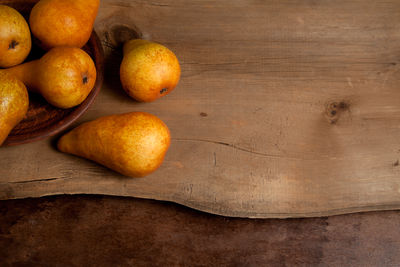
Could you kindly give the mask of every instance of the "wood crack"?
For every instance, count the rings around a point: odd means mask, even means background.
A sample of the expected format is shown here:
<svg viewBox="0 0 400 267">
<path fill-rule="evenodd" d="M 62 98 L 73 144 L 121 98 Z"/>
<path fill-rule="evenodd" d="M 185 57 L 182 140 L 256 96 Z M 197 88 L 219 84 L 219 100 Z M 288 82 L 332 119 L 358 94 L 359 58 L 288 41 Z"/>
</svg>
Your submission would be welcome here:
<svg viewBox="0 0 400 267">
<path fill-rule="evenodd" d="M 279 159 L 286 159 L 304 161 L 312 161 L 327 160 L 325 159 L 332 160 L 337 160 L 339 156 L 322 155 L 318 158 L 309 158 L 292 156 L 284 155 L 280 155 L 261 152 L 252 150 L 238 146 L 234 144 L 229 143 L 220 141 L 216 141 L 204 139 L 182 138 L 171 138 L 171 140 L 181 142 L 203 142 L 208 143 L 225 146 L 234 149 L 255 155 L 264 157 L 268 158 Z M 216 165 L 216 154 L 214 159 Z"/>
<path fill-rule="evenodd" d="M 1 184 L 21 184 L 37 182 L 47 182 L 51 181 L 60 180 L 71 179 L 66 177 L 65 177 L 62 177 L 58 178 L 49 178 L 34 180 L 30 180 L 20 181 L 10 182 L 0 183 Z"/>
<path fill-rule="evenodd" d="M 259 58 L 259 60 L 255 61 L 249 61 L 227 62 L 219 62 L 215 63 L 201 62 L 183 62 L 182 65 L 187 65 L 210 66 L 219 66 L 236 65 L 257 64 L 264 63 L 264 61 L 275 60 L 289 60 L 293 59 L 293 63 L 300 64 L 319 64 L 323 65 L 331 63 L 332 62 L 326 61 L 306 61 L 299 57 L 300 58 L 275 58 L 271 57 L 273 58 Z M 397 63 L 391 62 L 378 62 L 356 61 L 337 61 L 334 63 L 338 64 L 361 65 L 365 64 L 372 65 L 386 65 L 393 66 Z M 287 62 L 278 62 L 278 63 L 282 64 Z"/>
<path fill-rule="evenodd" d="M 192 139 L 176 138 L 172 138 L 172 140 L 180 142 L 204 142 L 209 143 L 226 146 L 234 149 L 242 151 L 248 153 L 265 157 L 272 158 L 282 158 L 298 160 L 304 160 L 306 159 L 293 157 L 271 154 L 255 151 L 248 149 L 232 144 L 224 142 L 202 139 Z"/>
<path fill-rule="evenodd" d="M 132 3 L 118 2 L 106 3 L 104 4 L 116 7 L 127 8 L 131 8 L 135 7 L 135 4 L 142 4 L 150 6 L 165 7 L 171 6 L 167 4 L 157 3 L 159 2 L 154 2 L 136 1 L 132 1 Z"/>
</svg>

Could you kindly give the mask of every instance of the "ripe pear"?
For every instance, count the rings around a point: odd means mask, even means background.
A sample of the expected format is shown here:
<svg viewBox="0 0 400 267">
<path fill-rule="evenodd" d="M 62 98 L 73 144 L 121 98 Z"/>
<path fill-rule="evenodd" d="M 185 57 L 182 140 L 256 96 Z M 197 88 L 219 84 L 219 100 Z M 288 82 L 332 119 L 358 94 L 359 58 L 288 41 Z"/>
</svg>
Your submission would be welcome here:
<svg viewBox="0 0 400 267">
<path fill-rule="evenodd" d="M 142 177 L 149 174 L 154 171 L 160 166 L 169 147 L 170 143 L 170 133 L 168 128 L 160 119 L 153 115 L 142 112 L 133 112 L 129 113 L 102 117 L 90 122 L 84 123 L 66 134 L 58 141 L 58 149 L 63 152 L 72 154 L 92 160 L 124 175 L 132 177 Z"/>
<path fill-rule="evenodd" d="M 93 61 L 89 55 L 81 49 L 72 47 L 55 47 L 48 52 L 40 59 L 29 62 L 7 69 L 0 70 L 0 72 L 4 72 L 13 75 L 24 83 L 30 91 L 39 93 L 53 106 L 66 109 L 76 106 L 84 101 L 93 88 L 96 80 L 96 69 Z"/>
<path fill-rule="evenodd" d="M 53 47 L 62 46 L 72 46 L 80 48 L 86 44 L 90 37 L 98 10 L 100 0 L 40 0 L 32 9 L 29 20 L 32 33 L 40 41 L 40 45 L 45 49 L 49 49 Z"/>
<path fill-rule="evenodd" d="M 134 39 L 125 43 L 123 49 L 123 60 L 120 67 L 120 77 L 123 88 L 131 97 L 141 102 L 150 102 L 170 93 L 176 86 L 179 82 L 181 71 L 178 59 L 172 51 L 160 44 L 140 39 Z"/>
<path fill-rule="evenodd" d="M 20 81 L 13 77 L 9 75 L 4 73 L 0 73 L 0 145 L 2 144 L 9 134 L 14 127 L 23 119 L 26 114 L 28 110 L 29 104 L 29 99 L 27 90 L 24 84 Z"/>
<path fill-rule="evenodd" d="M 0 5 L 0 67 L 5 68 L 17 65 L 21 63 L 25 60 L 29 53 L 31 49 L 31 36 L 28 24 L 22 15 L 16 10 L 10 7 L 4 5 Z"/>
</svg>

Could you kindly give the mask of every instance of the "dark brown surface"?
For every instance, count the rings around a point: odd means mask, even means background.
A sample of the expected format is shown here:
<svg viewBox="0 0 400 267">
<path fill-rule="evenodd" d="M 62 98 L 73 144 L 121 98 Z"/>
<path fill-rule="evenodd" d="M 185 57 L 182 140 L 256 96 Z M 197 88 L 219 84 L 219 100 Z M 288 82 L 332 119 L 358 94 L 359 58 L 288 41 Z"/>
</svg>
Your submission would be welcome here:
<svg viewBox="0 0 400 267">
<path fill-rule="evenodd" d="M 298 266 L 398 266 L 400 262 L 400 212 L 376 212 L 338 216 L 323 218 L 281 220 L 275 219 L 252 219 L 229 218 L 211 215 L 189 209 L 175 204 L 130 198 L 91 196 L 59 196 L 35 199 L 0 201 L 0 266 L 7 266 L 179 266 Z"/>
<path fill-rule="evenodd" d="M 82 49 L 86 51 L 93 59 L 96 65 L 97 77 L 95 85 L 91 92 L 83 103 L 78 106 L 68 109 L 63 109 L 57 108 L 49 104 L 39 95 L 32 93 L 29 94 L 30 100 L 29 109 L 25 117 L 11 132 L 7 139 L 5 140 L 4 145 L 17 145 L 37 141 L 56 134 L 65 129 L 85 113 L 92 103 L 99 92 L 102 85 L 103 77 L 103 73 L 104 57 L 101 44 L 99 39 L 94 31 L 91 37 L 87 44 Z M 29 13 L 34 4 L 33 0 L 20 1 L 0 0 L 0 4 L 6 4 L 15 8 L 23 14 L 25 18 L 29 18 Z M 26 61 L 28 61 L 40 58 L 46 52 L 33 45 L 32 50 Z"/>
</svg>

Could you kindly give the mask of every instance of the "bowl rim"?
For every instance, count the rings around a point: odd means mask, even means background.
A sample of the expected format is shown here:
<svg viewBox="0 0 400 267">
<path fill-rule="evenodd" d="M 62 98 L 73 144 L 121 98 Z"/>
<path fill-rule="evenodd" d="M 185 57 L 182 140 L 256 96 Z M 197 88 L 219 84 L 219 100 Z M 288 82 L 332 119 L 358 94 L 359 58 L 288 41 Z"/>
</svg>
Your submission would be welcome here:
<svg viewBox="0 0 400 267">
<path fill-rule="evenodd" d="M 93 103 L 101 88 L 102 87 L 104 71 L 104 53 L 102 45 L 97 33 L 93 30 L 89 39 L 88 44 L 92 44 L 89 46 L 98 48 L 91 51 L 92 55 L 95 65 L 97 74 L 95 84 L 92 90 L 85 100 L 79 105 L 75 107 L 73 111 L 49 127 L 43 128 L 30 134 L 27 138 L 26 135 L 11 135 L 7 137 L 2 146 L 11 146 L 29 143 L 38 141 L 48 137 L 53 136 L 69 127 L 73 123 L 83 115 Z"/>
</svg>

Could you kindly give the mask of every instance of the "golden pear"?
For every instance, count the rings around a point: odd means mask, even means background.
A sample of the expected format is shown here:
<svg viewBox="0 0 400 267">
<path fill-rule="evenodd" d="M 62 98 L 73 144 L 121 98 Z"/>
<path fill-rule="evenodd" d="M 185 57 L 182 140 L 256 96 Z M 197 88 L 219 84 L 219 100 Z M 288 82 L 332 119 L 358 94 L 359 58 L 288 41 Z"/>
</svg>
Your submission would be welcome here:
<svg viewBox="0 0 400 267">
<path fill-rule="evenodd" d="M 31 49 L 31 36 L 29 27 L 26 21 L 22 15 L 16 10 L 10 7 L 4 5 L 0 5 L 0 67 L 5 68 L 9 67 L 14 66 L 21 63 L 25 60 L 29 53 Z"/>
<path fill-rule="evenodd" d="M 96 69 L 93 61 L 89 55 L 81 49 L 72 47 L 55 47 L 48 52 L 40 59 L 29 62 L 7 69 L 0 70 L 0 72 L 11 74 L 24 83 L 30 91 L 39 93 L 52 105 L 64 109 L 73 107 L 82 103 L 86 98 L 93 88 L 96 80 Z"/>
<path fill-rule="evenodd" d="M 43 48 L 48 49 L 59 46 L 72 46 L 80 48 L 84 46 L 89 39 L 93 29 L 94 22 L 98 12 L 99 4 L 100 0 L 40 0 L 32 9 L 29 20 L 32 33 L 40 42 L 40 44 Z"/>
<path fill-rule="evenodd" d="M 0 73 L 0 145 L 2 144 L 9 134 L 14 127 L 23 119 L 26 114 L 28 110 L 29 104 L 29 99 L 27 90 L 24 84 L 20 81 L 13 77 L 9 75 L 4 73 Z"/>
<path fill-rule="evenodd" d="M 178 84 L 180 77 L 181 71 L 178 59 L 172 51 L 160 44 L 140 39 L 135 39 L 129 41 L 124 44 L 123 53 L 124 53 L 123 60 L 120 67 L 120 77 L 123 88 L 130 96 L 138 101 L 145 102 L 150 102 L 170 93 Z"/>
<path fill-rule="evenodd" d="M 66 134 L 58 141 L 58 149 L 63 152 L 72 154 L 92 160 L 124 175 L 132 177 L 142 177 L 153 172 L 160 166 L 169 147 L 170 143 L 170 133 L 168 128 L 160 119 L 153 115 L 142 112 L 134 112 L 124 114 L 102 117 L 90 122 L 84 123 Z"/>
</svg>

